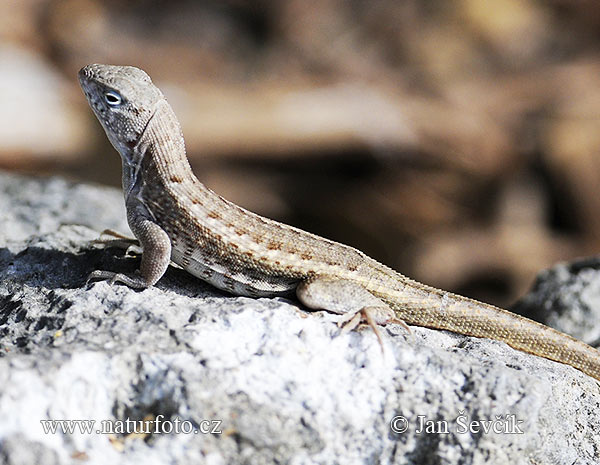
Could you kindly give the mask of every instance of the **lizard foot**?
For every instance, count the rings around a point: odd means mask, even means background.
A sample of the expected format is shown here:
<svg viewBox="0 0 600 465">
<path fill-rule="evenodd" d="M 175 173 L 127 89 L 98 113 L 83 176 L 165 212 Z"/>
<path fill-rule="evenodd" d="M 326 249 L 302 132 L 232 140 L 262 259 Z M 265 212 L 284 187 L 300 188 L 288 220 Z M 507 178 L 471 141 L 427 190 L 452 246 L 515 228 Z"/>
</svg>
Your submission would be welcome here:
<svg viewBox="0 0 600 465">
<path fill-rule="evenodd" d="M 338 321 L 337 325 L 342 328 L 340 334 L 345 334 L 355 329 L 363 321 L 371 327 L 377 338 L 383 353 L 384 349 L 383 341 L 378 326 L 391 323 L 400 324 L 410 335 L 411 331 L 404 321 L 397 319 L 392 311 L 389 307 L 377 306 L 367 306 L 353 313 L 349 312 L 342 316 Z"/>
<path fill-rule="evenodd" d="M 308 307 L 314 309 L 322 309 L 342 315 L 337 325 L 342 327 L 342 335 L 354 329 L 364 320 L 373 330 L 383 351 L 383 341 L 378 326 L 390 323 L 400 323 L 410 332 L 408 326 L 396 318 L 393 310 L 383 301 L 369 292 L 366 288 L 355 282 L 328 277 L 315 277 L 300 283 L 296 290 L 299 300 Z"/>
<path fill-rule="evenodd" d="M 90 273 L 86 281 L 86 285 L 92 280 L 108 280 L 108 284 L 112 286 L 114 284 L 118 282 L 122 283 L 130 287 L 135 288 L 146 288 L 149 286 L 143 278 L 139 276 L 131 277 L 121 273 L 117 273 L 108 271 L 103 271 L 97 270 Z"/>
<path fill-rule="evenodd" d="M 376 336 L 383 354 L 384 352 L 384 346 L 380 331 L 377 326 L 379 323 L 379 318 L 381 316 L 381 311 L 388 311 L 388 309 L 383 307 L 364 307 L 354 313 L 350 312 L 342 316 L 338 321 L 338 327 L 342 327 L 340 334 L 345 334 L 355 329 L 363 319 L 372 329 Z"/>
</svg>

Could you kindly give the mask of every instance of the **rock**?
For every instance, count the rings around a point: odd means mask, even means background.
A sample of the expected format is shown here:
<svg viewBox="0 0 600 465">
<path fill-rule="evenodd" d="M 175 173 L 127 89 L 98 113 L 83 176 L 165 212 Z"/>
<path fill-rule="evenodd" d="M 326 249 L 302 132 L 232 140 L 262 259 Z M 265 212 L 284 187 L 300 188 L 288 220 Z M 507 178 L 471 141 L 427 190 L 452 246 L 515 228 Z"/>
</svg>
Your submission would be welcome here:
<svg viewBox="0 0 600 465">
<path fill-rule="evenodd" d="M 81 460 L 85 463 L 205 463 L 209 464 L 334 463 L 445 463 L 450 464 L 597 463 L 600 448 L 599 383 L 568 366 L 515 351 L 501 343 L 416 327 L 408 335 L 398 324 L 383 328 L 384 354 L 370 328 L 340 335 L 333 315 L 323 312 L 305 312 L 295 301 L 283 299 L 252 299 L 224 295 L 173 266 L 155 288 L 139 291 L 103 282 L 85 284 L 85 278 L 93 269 L 118 269 L 130 273 L 139 266 L 139 258 L 125 256 L 123 251 L 90 245 L 104 227 L 124 229 L 121 193 L 109 189 L 71 184 L 59 179 L 35 180 L 0 174 L 0 240 L 0 464 L 65 464 Z M 432 421 L 425 432 L 418 431 L 420 419 Z M 471 422 L 472 432 L 461 432 L 466 422 Z M 171 427 L 199 432 L 167 432 Z M 493 425 L 500 432 L 483 431 Z"/>
<path fill-rule="evenodd" d="M 22 242 L 30 236 L 41 235 L 57 231 L 62 224 L 78 224 L 101 230 L 111 228 L 131 235 L 125 219 L 125 211 L 122 193 L 112 188 L 72 183 L 60 178 L 43 178 L 37 179 L 5 174 L 0 171 L 0 246 L 4 247 L 12 241 Z"/>
<path fill-rule="evenodd" d="M 536 279 L 531 291 L 516 303 L 513 307 L 513 311 L 529 316 L 543 323 L 556 328 L 588 343 L 597 346 L 600 341 L 600 256 L 577 260 L 570 263 L 560 263 L 551 268 L 540 273 Z"/>
</svg>

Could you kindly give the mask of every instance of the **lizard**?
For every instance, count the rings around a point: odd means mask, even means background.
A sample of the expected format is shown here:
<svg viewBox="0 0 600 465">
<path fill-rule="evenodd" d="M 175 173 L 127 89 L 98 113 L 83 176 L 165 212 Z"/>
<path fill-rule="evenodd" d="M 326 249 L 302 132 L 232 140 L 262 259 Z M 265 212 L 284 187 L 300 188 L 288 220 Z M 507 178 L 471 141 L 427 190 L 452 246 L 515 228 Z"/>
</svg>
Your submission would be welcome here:
<svg viewBox="0 0 600 465">
<path fill-rule="evenodd" d="M 225 199 L 202 184 L 194 174 L 187 159 L 183 133 L 174 111 L 146 72 L 136 67 L 96 64 L 82 67 L 78 74 L 80 84 L 90 106 L 122 160 L 122 183 L 129 227 L 143 248 L 140 269 L 132 276 L 116 272 L 98 270 L 91 273 L 88 279 L 103 279 L 122 283 L 133 288 L 147 288 L 156 284 L 172 262 L 215 287 L 233 294 L 253 297 L 294 295 L 306 307 L 340 314 L 347 325 L 354 326 L 364 318 L 372 325 L 381 325 L 395 321 L 504 342 L 514 349 L 569 365 L 600 381 L 600 351 L 564 333 L 501 308 L 420 283 L 369 257 L 359 250 L 253 213 Z"/>
</svg>

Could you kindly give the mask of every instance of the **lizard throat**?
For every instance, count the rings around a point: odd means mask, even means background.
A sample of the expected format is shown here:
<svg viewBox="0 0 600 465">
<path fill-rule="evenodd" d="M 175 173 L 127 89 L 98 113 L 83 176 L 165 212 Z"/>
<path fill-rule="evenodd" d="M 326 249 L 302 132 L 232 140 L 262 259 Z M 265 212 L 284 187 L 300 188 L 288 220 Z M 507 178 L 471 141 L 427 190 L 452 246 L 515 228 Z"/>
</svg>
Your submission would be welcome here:
<svg viewBox="0 0 600 465">
<path fill-rule="evenodd" d="M 120 154 L 122 159 L 122 182 L 126 199 L 136 184 L 143 160 L 145 154 L 152 144 L 145 135 L 158 110 L 158 105 L 157 105 L 140 134 L 136 143 L 126 143 L 121 145 L 117 150 Z"/>
</svg>

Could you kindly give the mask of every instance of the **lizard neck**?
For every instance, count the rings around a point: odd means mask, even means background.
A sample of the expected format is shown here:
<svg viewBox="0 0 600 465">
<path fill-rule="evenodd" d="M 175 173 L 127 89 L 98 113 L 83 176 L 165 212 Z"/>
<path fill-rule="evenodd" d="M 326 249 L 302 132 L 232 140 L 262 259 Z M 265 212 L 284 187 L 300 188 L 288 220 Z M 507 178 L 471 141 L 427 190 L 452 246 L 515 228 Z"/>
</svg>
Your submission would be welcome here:
<svg viewBox="0 0 600 465">
<path fill-rule="evenodd" d="M 143 137 L 139 144 L 141 155 L 136 162 L 139 167 L 142 163 L 154 164 L 158 170 L 161 177 L 166 180 L 173 179 L 173 182 L 193 182 L 195 178 L 186 155 L 186 149 L 183 134 L 179 123 L 170 105 L 163 99 L 157 105 L 157 109 L 148 124 Z"/>
<path fill-rule="evenodd" d="M 157 171 L 161 181 L 168 182 L 193 182 L 195 178 L 188 161 L 182 131 L 178 121 L 170 105 L 164 99 L 159 101 L 153 114 L 135 146 L 126 148 L 121 152 L 122 162 L 122 180 L 125 197 L 128 198 L 135 189 L 135 186 L 139 186 L 145 173 Z"/>
</svg>

